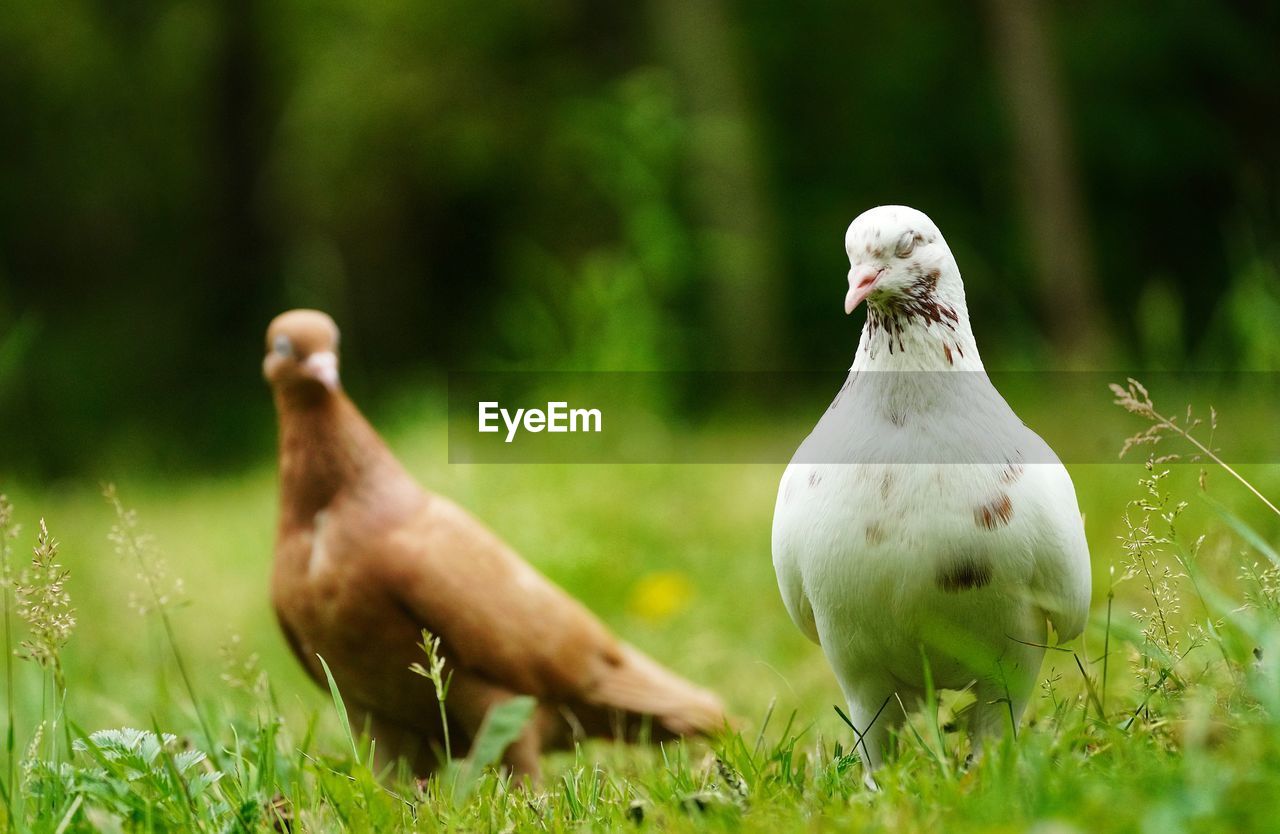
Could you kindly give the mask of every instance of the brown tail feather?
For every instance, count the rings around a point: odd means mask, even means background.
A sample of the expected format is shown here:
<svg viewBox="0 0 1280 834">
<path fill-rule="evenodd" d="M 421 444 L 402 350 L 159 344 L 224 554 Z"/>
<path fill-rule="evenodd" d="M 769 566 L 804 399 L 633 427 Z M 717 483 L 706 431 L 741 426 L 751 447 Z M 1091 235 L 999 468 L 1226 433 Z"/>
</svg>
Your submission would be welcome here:
<svg viewBox="0 0 1280 834">
<path fill-rule="evenodd" d="M 621 711 L 629 718 L 648 717 L 652 719 L 655 738 L 712 733 L 725 727 L 727 720 L 723 705 L 716 695 L 680 677 L 632 647 L 623 644 L 621 662 L 610 669 L 587 699 L 589 706 L 609 712 Z M 618 728 L 615 720 L 611 729 L 588 727 L 588 733 L 614 735 Z M 636 723 L 628 719 L 627 725 Z"/>
</svg>

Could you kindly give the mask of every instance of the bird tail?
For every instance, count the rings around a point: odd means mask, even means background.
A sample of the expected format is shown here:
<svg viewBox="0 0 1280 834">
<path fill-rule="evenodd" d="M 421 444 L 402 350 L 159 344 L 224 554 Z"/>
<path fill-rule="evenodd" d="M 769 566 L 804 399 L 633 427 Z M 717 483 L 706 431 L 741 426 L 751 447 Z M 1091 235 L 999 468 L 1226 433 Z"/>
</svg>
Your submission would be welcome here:
<svg viewBox="0 0 1280 834">
<path fill-rule="evenodd" d="M 593 735 L 634 735 L 638 726 L 648 721 L 654 740 L 691 735 L 708 735 L 729 726 L 723 703 L 715 694 L 680 677 L 633 647 L 623 644 L 618 662 L 611 666 L 592 693 L 588 706 L 595 719 L 591 726 L 584 722 L 584 730 Z M 599 725 L 602 718 L 607 726 Z"/>
</svg>

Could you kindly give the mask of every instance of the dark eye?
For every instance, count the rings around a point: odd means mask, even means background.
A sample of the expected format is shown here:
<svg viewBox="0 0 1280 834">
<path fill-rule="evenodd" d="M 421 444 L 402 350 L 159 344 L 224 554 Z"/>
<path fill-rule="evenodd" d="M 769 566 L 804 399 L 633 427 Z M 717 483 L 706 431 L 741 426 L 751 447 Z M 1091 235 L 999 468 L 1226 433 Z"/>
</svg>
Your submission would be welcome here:
<svg viewBox="0 0 1280 834">
<path fill-rule="evenodd" d="M 277 336 L 273 343 L 273 351 L 277 354 L 286 357 L 291 357 L 294 353 L 292 343 L 288 336 L 282 334 Z"/>
<path fill-rule="evenodd" d="M 897 242 L 894 253 L 897 258 L 904 258 L 910 255 L 914 248 L 916 240 L 916 236 L 914 232 L 909 231 L 903 233 Z"/>
</svg>

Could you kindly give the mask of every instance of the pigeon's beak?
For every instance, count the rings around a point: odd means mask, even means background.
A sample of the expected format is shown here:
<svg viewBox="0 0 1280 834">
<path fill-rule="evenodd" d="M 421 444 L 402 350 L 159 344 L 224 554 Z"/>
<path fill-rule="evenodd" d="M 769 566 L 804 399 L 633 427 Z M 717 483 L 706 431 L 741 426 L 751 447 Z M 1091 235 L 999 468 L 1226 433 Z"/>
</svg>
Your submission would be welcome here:
<svg viewBox="0 0 1280 834">
<path fill-rule="evenodd" d="M 323 351 L 310 354 L 303 363 L 302 368 L 303 374 L 318 381 L 331 391 L 336 391 L 339 385 L 338 362 L 336 354 L 332 351 Z"/>
<path fill-rule="evenodd" d="M 850 315 L 875 287 L 884 269 L 870 266 L 860 265 L 850 270 L 848 277 L 850 287 L 845 300 L 845 312 Z"/>
</svg>

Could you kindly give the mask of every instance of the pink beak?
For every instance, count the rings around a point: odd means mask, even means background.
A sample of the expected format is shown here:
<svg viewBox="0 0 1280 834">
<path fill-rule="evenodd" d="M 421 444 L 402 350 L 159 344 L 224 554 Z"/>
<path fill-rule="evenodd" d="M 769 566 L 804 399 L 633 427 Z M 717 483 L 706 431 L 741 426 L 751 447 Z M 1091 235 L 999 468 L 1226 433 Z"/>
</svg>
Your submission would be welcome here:
<svg viewBox="0 0 1280 834">
<path fill-rule="evenodd" d="M 339 386 L 338 364 L 336 354 L 331 351 L 325 351 L 310 354 L 301 366 L 304 374 L 318 381 L 331 391 L 336 391 Z"/>
<path fill-rule="evenodd" d="M 850 270 L 848 277 L 850 288 L 846 296 L 844 307 L 846 314 L 851 314 L 856 307 L 861 303 L 874 288 L 885 268 L 862 265 Z"/>
</svg>

